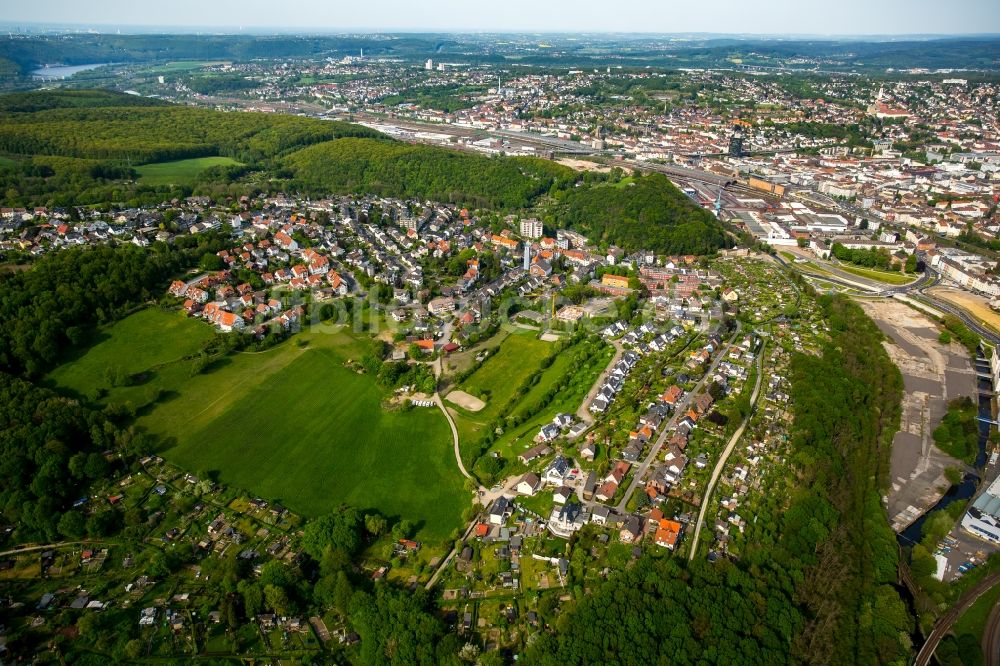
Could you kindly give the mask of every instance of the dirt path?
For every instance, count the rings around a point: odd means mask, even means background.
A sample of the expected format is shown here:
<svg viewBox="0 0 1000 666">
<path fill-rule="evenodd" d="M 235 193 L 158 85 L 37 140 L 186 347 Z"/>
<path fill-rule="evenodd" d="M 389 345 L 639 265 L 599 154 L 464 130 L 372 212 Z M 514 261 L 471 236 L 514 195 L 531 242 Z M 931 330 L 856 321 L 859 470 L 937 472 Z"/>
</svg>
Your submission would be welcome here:
<svg viewBox="0 0 1000 666">
<path fill-rule="evenodd" d="M 755 412 L 754 408 L 758 399 L 764 373 L 763 372 L 762 361 L 766 347 L 762 346 L 756 361 L 757 371 L 756 381 L 750 400 L 750 412 L 745 418 L 743 422 L 733 435 L 717 463 L 707 484 L 705 494 L 700 507 L 698 518 L 695 524 L 695 530 L 691 540 L 691 547 L 689 557 L 689 561 L 693 560 L 697 552 L 700 532 L 710 500 L 716 484 L 728 459 L 735 447 L 740 441 L 745 430 Z"/>
<path fill-rule="evenodd" d="M 460 441 L 456 425 L 451 415 L 445 406 L 439 392 L 436 389 L 433 398 L 440 410 L 444 415 L 450 427 L 452 433 L 454 453 L 459 470 L 466 479 L 473 479 L 472 475 L 468 472 L 461 458 Z M 442 362 L 440 357 L 431 364 L 436 380 L 439 379 L 442 372 Z"/>
</svg>

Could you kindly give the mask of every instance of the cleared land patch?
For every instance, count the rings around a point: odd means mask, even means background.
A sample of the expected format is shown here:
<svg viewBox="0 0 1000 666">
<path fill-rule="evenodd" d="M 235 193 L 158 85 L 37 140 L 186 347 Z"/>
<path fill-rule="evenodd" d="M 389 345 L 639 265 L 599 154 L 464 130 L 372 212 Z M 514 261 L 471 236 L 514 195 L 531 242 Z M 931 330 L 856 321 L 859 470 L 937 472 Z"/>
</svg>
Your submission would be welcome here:
<svg viewBox="0 0 1000 666">
<path fill-rule="evenodd" d="M 214 166 L 224 166 L 239 165 L 237 161 L 227 157 L 220 157 L 216 156 L 146 164 L 136 168 L 142 182 L 149 185 L 175 185 L 191 183 L 204 170 Z"/>
<path fill-rule="evenodd" d="M 971 315 L 992 329 L 1000 332 L 1000 314 L 992 310 L 982 298 L 964 291 L 947 288 L 936 287 L 927 291 L 932 295 L 967 310 Z"/>
<path fill-rule="evenodd" d="M 453 390 L 445 397 L 448 401 L 471 412 L 479 412 L 486 406 L 485 402 L 461 390 Z"/>
</svg>

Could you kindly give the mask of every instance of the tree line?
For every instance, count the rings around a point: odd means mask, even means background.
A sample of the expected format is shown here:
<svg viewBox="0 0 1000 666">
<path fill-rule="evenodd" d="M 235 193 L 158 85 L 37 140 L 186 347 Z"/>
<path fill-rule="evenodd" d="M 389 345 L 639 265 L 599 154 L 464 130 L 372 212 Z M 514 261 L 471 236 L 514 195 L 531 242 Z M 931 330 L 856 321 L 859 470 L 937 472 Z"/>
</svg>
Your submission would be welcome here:
<svg viewBox="0 0 1000 666">
<path fill-rule="evenodd" d="M 204 252 L 219 250 L 225 245 L 211 234 L 179 238 L 174 244 L 157 243 L 147 250 L 130 245 L 73 248 L 45 255 L 30 270 L 0 275 L 0 319 L 6 323 L 0 330 L 0 371 L 37 378 L 63 359 L 67 351 L 85 344 L 93 328 L 117 320 L 132 309 L 161 295 L 169 279 L 180 271 L 193 265 Z"/>
<path fill-rule="evenodd" d="M 291 171 L 296 189 L 308 192 L 348 194 L 371 194 L 401 198 L 418 198 L 483 207 L 506 208 L 525 208 L 554 187 L 565 187 L 576 178 L 571 170 L 548 161 L 534 158 L 493 158 L 436 147 L 358 138 L 350 138 L 317 144 L 295 152 L 285 159 L 285 164 Z"/>
</svg>

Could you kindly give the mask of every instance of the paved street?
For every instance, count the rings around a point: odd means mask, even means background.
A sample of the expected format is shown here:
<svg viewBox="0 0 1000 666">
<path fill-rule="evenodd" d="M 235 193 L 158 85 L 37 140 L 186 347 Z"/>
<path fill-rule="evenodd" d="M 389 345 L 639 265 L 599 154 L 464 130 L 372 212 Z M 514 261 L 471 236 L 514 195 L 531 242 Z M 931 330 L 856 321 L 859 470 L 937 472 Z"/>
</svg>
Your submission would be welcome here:
<svg viewBox="0 0 1000 666">
<path fill-rule="evenodd" d="M 632 480 L 621 500 L 616 507 L 619 512 L 623 512 L 630 498 L 638 485 L 643 482 L 643 478 L 651 465 L 658 455 L 668 436 L 673 430 L 679 419 L 686 411 L 692 399 L 702 391 L 709 378 L 714 375 L 715 371 L 725 356 L 720 349 L 714 360 L 704 375 L 695 386 L 693 390 L 689 392 L 679 401 L 672 416 L 668 422 L 662 425 L 660 434 L 647 456 L 634 471 Z M 727 342 L 726 346 L 731 345 L 741 333 L 742 326 L 737 319 L 736 324 L 736 330 Z"/>
</svg>

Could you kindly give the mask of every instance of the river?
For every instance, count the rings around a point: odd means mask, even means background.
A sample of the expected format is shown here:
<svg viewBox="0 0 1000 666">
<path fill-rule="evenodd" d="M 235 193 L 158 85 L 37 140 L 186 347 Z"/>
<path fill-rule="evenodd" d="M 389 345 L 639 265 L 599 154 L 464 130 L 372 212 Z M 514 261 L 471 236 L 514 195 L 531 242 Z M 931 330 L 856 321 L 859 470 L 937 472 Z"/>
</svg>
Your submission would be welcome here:
<svg viewBox="0 0 1000 666">
<path fill-rule="evenodd" d="M 47 66 L 33 70 L 31 74 L 33 78 L 45 80 L 56 80 L 68 78 L 79 72 L 98 68 L 110 63 L 96 63 L 94 64 L 77 65 L 69 66 L 63 65 Z"/>
</svg>

